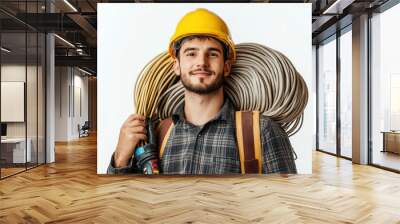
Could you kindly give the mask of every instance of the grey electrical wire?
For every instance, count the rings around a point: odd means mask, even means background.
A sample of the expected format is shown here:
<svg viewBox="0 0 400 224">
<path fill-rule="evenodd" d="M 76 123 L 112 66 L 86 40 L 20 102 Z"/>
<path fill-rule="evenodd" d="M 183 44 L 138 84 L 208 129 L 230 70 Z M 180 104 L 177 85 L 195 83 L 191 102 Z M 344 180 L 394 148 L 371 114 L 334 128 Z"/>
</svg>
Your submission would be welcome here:
<svg viewBox="0 0 400 224">
<path fill-rule="evenodd" d="M 303 113 L 308 101 L 308 92 L 306 84 L 304 80 L 287 57 L 283 54 L 275 50 L 256 43 L 243 43 L 236 45 L 237 54 L 237 58 L 235 62 L 232 66 L 231 74 L 226 78 L 224 87 L 227 97 L 229 97 L 237 110 L 251 111 L 259 111 L 280 124 L 290 136 L 296 133 L 301 128 L 303 121 Z M 139 79 L 135 86 L 135 103 L 138 109 L 137 113 L 144 115 L 153 119 L 164 119 L 171 116 L 173 112 L 184 101 L 184 88 L 178 77 L 173 73 L 173 62 L 166 52 L 164 52 L 156 57 L 147 65 L 139 75 Z"/>
</svg>

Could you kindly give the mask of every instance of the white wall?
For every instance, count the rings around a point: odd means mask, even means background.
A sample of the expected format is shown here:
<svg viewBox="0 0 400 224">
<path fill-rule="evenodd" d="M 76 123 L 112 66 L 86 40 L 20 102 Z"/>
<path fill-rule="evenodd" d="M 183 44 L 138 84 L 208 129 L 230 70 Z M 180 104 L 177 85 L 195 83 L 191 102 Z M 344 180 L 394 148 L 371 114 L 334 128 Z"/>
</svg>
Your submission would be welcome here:
<svg viewBox="0 0 400 224">
<path fill-rule="evenodd" d="M 134 113 L 133 98 L 133 86 L 141 69 L 156 55 L 166 50 L 171 37 L 178 21 L 186 13 L 200 7 L 208 9 L 216 13 L 225 20 L 229 27 L 235 43 L 252 42 L 260 43 L 275 49 L 287 55 L 307 83 L 310 93 L 309 102 L 305 110 L 303 127 L 298 133 L 290 138 L 293 146 L 299 157 L 296 163 L 300 174 L 311 174 L 312 163 L 313 135 L 315 127 L 315 102 L 312 92 L 314 88 L 311 64 L 312 53 L 311 28 L 311 4 L 226 4 L 155 4 L 108 4 L 98 4 L 98 123 L 98 159 L 97 173 L 102 174 L 106 173 L 106 169 L 117 142 L 120 126 L 130 113 Z"/>
<path fill-rule="evenodd" d="M 81 114 L 80 114 L 77 106 L 73 107 L 75 108 L 74 126 L 76 127 L 78 123 L 82 125 L 83 125 L 85 121 L 88 121 L 88 77 L 86 76 L 81 76 L 85 73 L 81 73 L 79 70 L 75 70 L 74 82 L 75 90 L 76 91 L 79 87 L 81 96 L 80 99 Z M 77 129 L 73 130 L 74 135 L 78 135 Z M 77 98 L 75 94 L 75 105 L 80 104 L 77 102 Z M 77 94 L 77 92 L 74 93 Z"/>
<path fill-rule="evenodd" d="M 55 130 L 55 141 L 67 141 L 79 138 L 78 128 L 78 124 L 83 125 L 88 119 L 88 77 L 75 68 L 69 67 L 56 67 L 55 94 L 55 121 L 56 125 Z M 81 114 L 79 108 L 80 104 L 81 106 Z"/>
<path fill-rule="evenodd" d="M 66 141 L 68 134 L 67 127 L 68 107 L 68 88 L 69 84 L 68 77 L 68 67 L 56 67 L 55 70 L 55 108 L 55 141 Z"/>
</svg>

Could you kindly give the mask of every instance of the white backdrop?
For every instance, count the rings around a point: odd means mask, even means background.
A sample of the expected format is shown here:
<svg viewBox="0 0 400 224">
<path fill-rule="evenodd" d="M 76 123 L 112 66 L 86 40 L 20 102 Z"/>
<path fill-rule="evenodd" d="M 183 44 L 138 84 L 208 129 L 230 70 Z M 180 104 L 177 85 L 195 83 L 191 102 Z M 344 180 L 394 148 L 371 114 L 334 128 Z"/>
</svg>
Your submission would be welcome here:
<svg viewBox="0 0 400 224">
<path fill-rule="evenodd" d="M 309 103 L 306 109 L 303 127 L 298 133 L 290 138 L 293 146 L 298 156 L 296 163 L 299 174 L 311 174 L 314 125 L 314 104 L 311 91 L 313 91 L 311 64 L 311 4 L 278 4 L 256 3 L 211 3 L 205 4 L 195 3 L 191 4 L 139 3 L 116 4 L 108 3 L 99 3 L 98 8 L 98 124 L 97 170 L 98 174 L 105 174 L 112 154 L 117 143 L 120 127 L 129 114 L 134 113 L 133 98 L 133 87 L 138 74 L 145 65 L 156 55 L 167 50 L 168 44 L 178 22 L 183 15 L 198 8 L 205 8 L 218 14 L 228 25 L 235 43 L 250 42 L 260 43 L 284 53 L 293 63 L 298 71 L 302 74 L 308 86 L 310 93 Z"/>
</svg>

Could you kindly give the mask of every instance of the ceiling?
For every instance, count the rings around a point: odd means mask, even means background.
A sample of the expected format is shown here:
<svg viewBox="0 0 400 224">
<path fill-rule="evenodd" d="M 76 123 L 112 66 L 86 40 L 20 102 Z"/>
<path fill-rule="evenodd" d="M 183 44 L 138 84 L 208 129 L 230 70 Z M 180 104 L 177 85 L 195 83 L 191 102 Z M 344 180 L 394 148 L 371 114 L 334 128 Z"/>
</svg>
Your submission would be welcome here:
<svg viewBox="0 0 400 224">
<path fill-rule="evenodd" d="M 286 0 L 274 0 L 264 1 L 260 0 L 246 1 L 237 1 L 227 0 L 211 1 L 190 0 L 192 1 L 166 0 L 121 1 L 113 0 L 47 0 L 47 8 L 46 5 L 46 0 L 1 0 L 0 5 L 0 23 L 2 32 L 5 39 L 2 43 L 8 42 L 10 47 L 16 49 L 16 52 L 26 50 L 20 46 L 25 46 L 25 38 L 23 38 L 25 30 L 43 32 L 55 32 L 59 37 L 55 38 L 56 51 L 56 65 L 81 66 L 96 73 L 97 41 L 97 3 L 104 3 L 109 2 L 116 3 L 155 2 L 159 3 L 176 2 L 248 2 L 259 3 L 263 2 L 276 3 L 312 3 L 312 21 L 313 43 L 315 44 L 336 32 L 338 20 L 345 21 L 339 26 L 345 26 L 351 23 L 351 18 L 367 10 L 371 10 L 379 6 L 389 0 Z M 33 43 L 29 43 L 27 51 L 30 52 L 37 46 Z"/>
</svg>

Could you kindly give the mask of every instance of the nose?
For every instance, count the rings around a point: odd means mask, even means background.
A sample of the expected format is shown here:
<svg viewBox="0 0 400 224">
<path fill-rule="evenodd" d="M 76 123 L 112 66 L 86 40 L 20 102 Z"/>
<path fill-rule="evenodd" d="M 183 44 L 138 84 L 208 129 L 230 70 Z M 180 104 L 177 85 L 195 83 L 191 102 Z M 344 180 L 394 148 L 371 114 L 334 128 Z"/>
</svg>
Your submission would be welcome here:
<svg viewBox="0 0 400 224">
<path fill-rule="evenodd" d="M 205 53 L 200 53 L 197 58 L 196 65 L 197 68 L 208 68 L 209 66 L 209 59 L 207 54 Z"/>
</svg>

